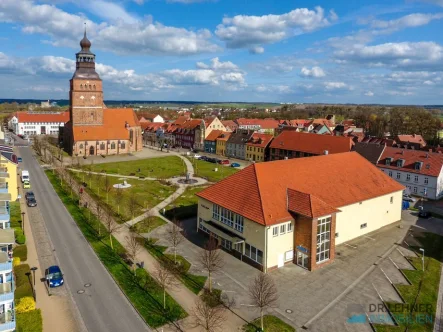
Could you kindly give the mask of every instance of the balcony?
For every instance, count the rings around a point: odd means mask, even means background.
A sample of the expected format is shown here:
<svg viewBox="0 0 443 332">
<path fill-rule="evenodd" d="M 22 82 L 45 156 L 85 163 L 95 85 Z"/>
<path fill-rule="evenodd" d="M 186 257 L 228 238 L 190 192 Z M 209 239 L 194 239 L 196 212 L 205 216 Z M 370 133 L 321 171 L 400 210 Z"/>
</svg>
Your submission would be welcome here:
<svg viewBox="0 0 443 332">
<path fill-rule="evenodd" d="M 0 302 L 14 301 L 14 285 L 12 281 L 10 282 L 8 282 L 0 284 Z"/>
<path fill-rule="evenodd" d="M 8 173 L 4 171 L 0 170 L 0 178 L 9 178 L 9 173 Z"/>
<path fill-rule="evenodd" d="M 16 327 L 15 316 L 14 310 L 1 314 L 0 315 L 0 331 L 14 331 Z"/>
</svg>

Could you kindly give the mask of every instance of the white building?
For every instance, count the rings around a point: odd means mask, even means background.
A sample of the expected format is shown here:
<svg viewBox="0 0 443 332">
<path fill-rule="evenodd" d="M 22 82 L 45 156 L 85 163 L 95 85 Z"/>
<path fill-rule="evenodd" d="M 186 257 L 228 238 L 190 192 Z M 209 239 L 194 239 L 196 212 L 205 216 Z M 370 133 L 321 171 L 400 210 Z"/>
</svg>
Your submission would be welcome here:
<svg viewBox="0 0 443 332">
<path fill-rule="evenodd" d="M 443 197 L 443 154 L 439 153 L 435 153 L 417 150 L 388 147 L 385 147 L 377 163 L 377 167 L 386 174 L 394 179 L 398 182 L 406 187 L 410 194 L 434 200 Z"/>
<path fill-rule="evenodd" d="M 64 126 L 69 120 L 69 112 L 18 112 L 8 121 L 8 128 L 18 135 L 39 135 L 43 134 L 52 135 L 58 135 L 59 128 Z"/>
</svg>

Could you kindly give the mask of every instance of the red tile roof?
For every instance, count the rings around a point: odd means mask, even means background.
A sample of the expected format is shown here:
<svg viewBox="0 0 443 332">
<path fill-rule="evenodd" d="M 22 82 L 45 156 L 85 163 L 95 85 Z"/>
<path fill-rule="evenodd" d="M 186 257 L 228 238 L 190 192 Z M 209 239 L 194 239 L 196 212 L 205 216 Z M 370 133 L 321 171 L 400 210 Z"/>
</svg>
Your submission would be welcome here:
<svg viewBox="0 0 443 332">
<path fill-rule="evenodd" d="M 103 125 L 101 126 L 95 125 L 73 126 L 74 137 L 74 141 L 99 140 L 122 139 L 129 139 L 129 132 L 125 125 L 126 121 L 130 127 L 141 126 L 134 111 L 130 108 L 116 109 L 111 108 L 103 110 Z"/>
<path fill-rule="evenodd" d="M 274 137 L 273 135 L 269 134 L 254 133 L 251 138 L 246 144 L 247 145 L 257 147 L 266 148 L 272 140 Z"/>
<path fill-rule="evenodd" d="M 194 129 L 202 123 L 202 119 L 192 119 L 187 121 L 183 124 L 179 128 L 191 130 Z"/>
<path fill-rule="evenodd" d="M 306 216 L 310 218 L 316 218 L 341 211 L 331 206 L 315 196 L 310 194 L 291 189 L 288 189 L 288 210 L 292 212 Z"/>
<path fill-rule="evenodd" d="M 270 148 L 298 151 L 320 155 L 326 150 L 331 154 L 335 153 L 348 152 L 351 150 L 353 143 L 352 139 L 347 137 L 324 135 L 320 135 L 312 133 L 303 133 L 292 131 L 284 131 L 272 141 Z"/>
<path fill-rule="evenodd" d="M 322 118 L 318 119 L 314 119 L 313 121 L 313 124 L 323 124 L 327 126 L 328 127 L 335 127 L 335 126 L 331 121 L 326 119 L 321 119 Z"/>
<path fill-rule="evenodd" d="M 224 120 L 226 121 L 221 121 L 224 126 L 228 129 L 228 128 L 232 130 L 232 131 L 236 129 L 237 127 L 238 129 L 238 126 L 234 121 L 230 120 Z"/>
<path fill-rule="evenodd" d="M 52 113 L 48 112 L 42 113 L 35 112 L 37 113 L 31 112 L 17 112 L 16 114 L 19 123 L 36 123 L 40 122 L 47 123 L 65 123 L 70 120 L 69 111 Z"/>
<path fill-rule="evenodd" d="M 241 215 L 262 225 L 270 225 L 279 223 L 293 218 L 288 210 L 287 191 L 291 189 L 314 196 L 314 214 L 318 213 L 325 207 L 320 201 L 336 209 L 341 207 L 384 195 L 403 190 L 403 186 L 382 172 L 355 151 L 337 154 L 260 163 L 253 164 L 198 193 L 197 196 L 201 197 Z M 345 183 L 347 188 L 342 189 Z"/>
<path fill-rule="evenodd" d="M 222 135 L 221 133 L 220 137 L 217 138 L 217 140 L 223 141 L 227 141 L 229 138 L 233 133 L 231 132 L 222 132 Z"/>
<path fill-rule="evenodd" d="M 412 135 L 398 135 L 397 138 L 398 143 L 405 144 L 409 143 L 420 144 L 422 148 L 426 146 L 426 142 L 421 135 L 418 135 L 414 134 Z"/>
<path fill-rule="evenodd" d="M 207 141 L 214 141 L 224 132 L 221 130 L 212 130 L 208 136 L 208 137 L 204 139 Z"/>
<path fill-rule="evenodd" d="M 178 125 L 182 125 L 187 121 L 190 119 L 189 115 L 185 115 L 183 116 L 179 116 L 174 122 L 174 124 Z"/>
<path fill-rule="evenodd" d="M 377 164 L 378 167 L 396 170 L 399 170 L 407 172 L 438 177 L 442 169 L 443 163 L 443 154 L 439 153 L 435 153 L 417 150 L 386 147 Z M 422 166 L 420 170 L 415 170 L 415 162 L 423 162 Z M 399 159 L 403 159 L 404 163 L 403 167 L 397 167 L 397 162 Z M 386 158 L 393 158 L 390 165 L 386 165 Z"/>
<path fill-rule="evenodd" d="M 239 126 L 251 125 L 260 126 L 261 129 L 273 129 L 278 128 L 279 124 L 279 120 L 269 119 L 252 119 L 240 118 L 236 120 L 236 121 Z"/>
</svg>

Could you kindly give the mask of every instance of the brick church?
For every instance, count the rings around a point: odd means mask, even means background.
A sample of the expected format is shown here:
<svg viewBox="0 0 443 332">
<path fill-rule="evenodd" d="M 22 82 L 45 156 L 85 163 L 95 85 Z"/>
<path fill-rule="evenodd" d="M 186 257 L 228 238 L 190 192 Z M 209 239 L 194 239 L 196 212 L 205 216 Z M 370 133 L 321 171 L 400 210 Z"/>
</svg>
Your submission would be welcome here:
<svg viewBox="0 0 443 332">
<path fill-rule="evenodd" d="M 91 43 L 88 39 L 85 30 L 84 38 L 80 41 L 81 51 L 76 54 L 76 70 L 70 82 L 70 120 L 66 123 L 61 137 L 65 151 L 76 156 L 103 155 L 123 154 L 142 150 L 142 132 L 140 124 L 133 109 L 125 108 L 107 108 L 103 101 L 103 94 L 102 81 L 95 69 L 95 55 L 90 51 Z"/>
</svg>

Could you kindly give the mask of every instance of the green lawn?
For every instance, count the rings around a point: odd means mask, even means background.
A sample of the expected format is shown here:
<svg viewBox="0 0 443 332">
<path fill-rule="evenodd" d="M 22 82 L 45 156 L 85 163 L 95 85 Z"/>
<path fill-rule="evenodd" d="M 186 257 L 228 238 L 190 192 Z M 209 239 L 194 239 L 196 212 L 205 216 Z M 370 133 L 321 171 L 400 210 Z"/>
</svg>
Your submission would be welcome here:
<svg viewBox="0 0 443 332">
<path fill-rule="evenodd" d="M 211 182 L 217 182 L 237 172 L 238 169 L 231 167 L 212 163 L 205 161 L 192 158 L 188 158 L 192 163 L 194 167 L 195 176 L 203 177 L 207 179 Z M 216 167 L 218 170 L 216 173 L 214 170 Z"/>
<path fill-rule="evenodd" d="M 398 306 L 398 303 L 386 302 L 400 326 L 380 325 L 376 325 L 377 331 L 385 332 L 403 331 L 407 330 L 417 332 L 433 331 L 438 295 L 441 267 L 440 261 L 443 257 L 443 237 L 430 233 L 424 233 L 424 238 L 418 238 L 425 250 L 425 272 L 422 271 L 422 259 L 417 257 L 410 258 L 410 262 L 415 266 L 416 270 L 402 270 L 413 285 L 396 285 L 396 286 L 408 305 Z M 418 246 L 415 250 L 419 252 Z"/>
<path fill-rule="evenodd" d="M 16 331 L 19 332 L 42 332 L 43 330 L 43 325 L 41 312 L 40 308 L 29 312 L 23 313 L 21 313 L 16 315 Z"/>
<path fill-rule="evenodd" d="M 193 217 L 197 215 L 198 206 L 198 198 L 194 195 L 207 187 L 198 186 L 200 187 L 188 187 L 183 194 L 165 208 L 166 210 L 166 217 L 169 219 L 174 219 L 181 220 Z"/>
<path fill-rule="evenodd" d="M 164 253 L 167 247 L 154 244 L 158 239 L 151 239 L 144 243 L 146 249 L 157 259 L 163 264 L 167 266 L 175 267 L 178 273 L 180 279 L 186 287 L 196 294 L 198 294 L 203 288 L 206 282 L 207 278 L 206 276 L 195 275 L 188 272 L 192 264 L 183 257 L 184 256 L 178 255 L 176 256 L 177 262 L 177 266 L 174 265 L 174 254 L 166 254 Z"/>
<path fill-rule="evenodd" d="M 92 194 L 95 198 L 98 198 L 117 214 L 119 213 L 122 221 L 127 221 L 144 213 L 146 208 L 152 208 L 171 195 L 177 188 L 173 185 L 169 185 L 162 181 L 157 181 L 130 179 L 126 179 L 127 183 L 133 185 L 127 189 L 120 189 L 122 199 L 118 206 L 117 199 L 118 190 L 112 187 L 113 184 L 121 183 L 125 180 L 116 177 L 108 176 L 99 176 L 95 175 L 90 178 L 83 173 L 71 172 L 81 182 L 86 182 L 88 192 Z M 107 193 L 105 189 L 105 185 L 106 177 L 112 189 Z M 130 201 L 131 195 L 134 195 L 136 202 L 132 207 Z"/>
<path fill-rule="evenodd" d="M 113 239 L 114 247 L 114 251 L 110 247 L 109 237 L 106 234 L 103 226 L 92 214 L 88 222 L 89 214 L 86 209 L 78 207 L 77 198 L 71 199 L 69 193 L 62 188 L 58 179 L 51 171 L 45 171 L 54 188 L 63 202 L 67 209 L 73 217 L 81 231 L 109 272 L 120 287 L 140 314 L 151 327 L 155 328 L 163 325 L 169 322 L 184 318 L 187 314 L 175 301 L 174 299 L 167 295 L 166 303 L 167 309 L 163 311 L 163 291 L 144 269 L 138 269 L 136 277 L 129 266 L 122 260 L 125 250 L 117 240 Z M 100 226 L 102 237 L 98 236 L 97 231 Z"/>
<path fill-rule="evenodd" d="M 168 157 L 164 157 L 121 162 L 117 162 L 98 164 L 92 165 L 92 171 L 97 172 L 104 172 L 113 174 L 130 175 L 159 178 L 170 178 L 174 176 L 184 174 L 186 170 L 184 163 L 178 156 L 170 156 Z M 84 168 L 88 168 L 90 166 L 85 166 Z M 139 168 L 141 172 L 137 172 Z"/>
<path fill-rule="evenodd" d="M 267 332 L 294 332 L 297 330 L 291 326 L 287 324 L 280 319 L 274 316 L 270 315 L 265 315 L 264 318 L 264 330 Z M 261 325 L 260 318 L 258 318 L 252 322 L 243 326 L 243 331 L 248 332 L 256 332 Z"/>
<path fill-rule="evenodd" d="M 156 216 L 151 216 L 153 217 L 148 217 L 148 222 L 141 221 L 136 224 L 135 224 L 134 228 L 137 233 L 147 233 L 151 232 L 158 227 L 162 226 L 163 225 L 167 223 L 161 218 Z"/>
</svg>

